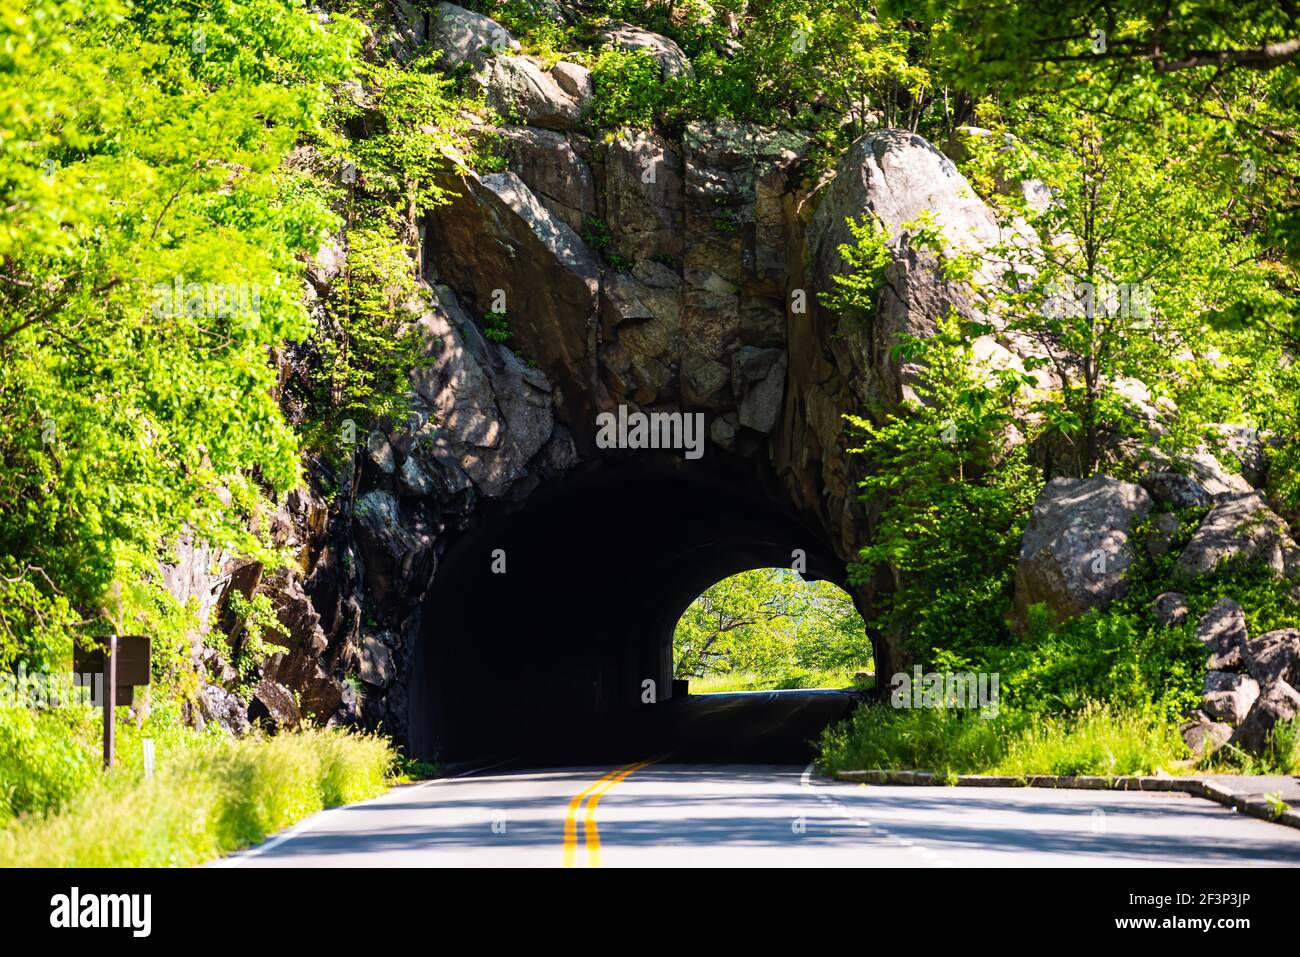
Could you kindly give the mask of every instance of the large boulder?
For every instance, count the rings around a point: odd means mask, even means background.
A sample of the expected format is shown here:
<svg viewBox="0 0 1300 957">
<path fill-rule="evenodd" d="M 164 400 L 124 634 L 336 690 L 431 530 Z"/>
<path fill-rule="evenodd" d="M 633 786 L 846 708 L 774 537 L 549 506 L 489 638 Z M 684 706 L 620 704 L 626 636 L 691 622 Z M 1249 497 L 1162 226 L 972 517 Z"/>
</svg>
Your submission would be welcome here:
<svg viewBox="0 0 1300 957">
<path fill-rule="evenodd" d="M 1300 628 L 1285 628 L 1257 636 L 1244 643 L 1242 651 L 1244 662 L 1250 674 L 1262 684 L 1267 685 L 1282 680 L 1295 687 L 1300 687 Z"/>
<path fill-rule="evenodd" d="M 937 254 L 910 243 L 905 227 L 927 213 L 943 235 L 946 254 L 981 253 L 1007 240 L 992 210 L 982 202 L 950 159 L 918 135 L 892 130 L 869 134 L 856 141 L 839 161 L 834 179 L 823 191 L 809 227 L 808 246 L 818 290 L 829 294 L 838 288 L 832 278 L 852 271 L 839 249 L 855 241 L 847 223 L 874 217 L 887 230 L 895 258 L 886 268 L 883 295 L 863 334 L 862 350 L 875 361 L 864 370 L 870 396 L 890 407 L 918 398 L 913 385 L 921 367 L 916 361 L 890 361 L 890 352 L 902 336 L 924 338 L 935 334 L 937 319 L 952 310 L 963 316 L 983 318 L 965 283 L 947 281 Z M 1005 343 L 990 340 L 979 344 L 993 363 L 1017 364 Z M 1002 277 L 990 266 L 980 268 L 980 282 L 1002 283 Z"/>
<path fill-rule="evenodd" d="M 1042 603 L 1059 619 L 1074 616 L 1091 609 L 1105 609 L 1127 590 L 1126 574 L 1135 557 L 1130 537 L 1134 526 L 1144 518 L 1151 508 L 1151 497 L 1138 486 L 1103 476 L 1086 479 L 1055 478 L 1040 494 L 1023 537 L 1016 573 L 1015 618 L 1023 626 L 1030 605 Z"/>
<path fill-rule="evenodd" d="M 1198 711 L 1194 719 L 1180 726 L 1180 733 L 1189 750 L 1197 757 L 1202 757 L 1218 749 L 1228 742 L 1232 735 L 1234 729 L 1223 721 L 1213 721 L 1203 712 Z"/>
<path fill-rule="evenodd" d="M 474 84 L 483 92 L 487 105 L 509 121 L 518 121 L 525 125 L 555 130 L 571 130 L 577 128 L 582 118 L 582 108 L 576 99 L 565 92 L 552 75 L 546 72 L 534 61 L 526 57 L 500 56 L 490 60 L 473 78 Z"/>
<path fill-rule="evenodd" d="M 435 5 L 431 18 L 429 39 L 432 47 L 441 52 L 437 62 L 441 69 L 451 71 L 466 64 L 478 68 L 494 55 L 520 50 L 520 44 L 503 26 L 488 17 L 446 2 L 440 2 Z"/>
<path fill-rule="evenodd" d="M 1211 717 L 1235 726 L 1244 721 L 1260 693 L 1260 684 L 1250 676 L 1224 671 L 1208 671 L 1205 677 L 1202 710 Z"/>
<path fill-rule="evenodd" d="M 1267 748 L 1269 736 L 1278 722 L 1294 720 L 1300 713 L 1300 694 L 1286 681 L 1278 681 L 1263 688 L 1246 718 L 1234 732 L 1229 743 L 1251 753 L 1261 753 Z"/>
<path fill-rule="evenodd" d="M 1243 608 L 1231 598 L 1223 598 L 1214 604 L 1198 621 L 1195 631 L 1195 636 L 1205 648 L 1209 656 L 1207 669 L 1213 671 L 1238 670 L 1242 664 L 1242 652 L 1247 640 L 1247 628 Z"/>
<path fill-rule="evenodd" d="M 787 354 L 781 349 L 764 349 L 746 346 L 737 350 L 733 357 L 732 370 L 733 387 L 739 397 L 738 420 L 740 425 L 762 433 L 770 433 L 777 423 L 782 407 L 786 382 Z"/>
<path fill-rule="evenodd" d="M 1202 577 L 1214 573 L 1225 561 L 1236 560 L 1264 562 L 1277 577 L 1300 578 L 1300 550 L 1285 521 L 1268 507 L 1262 494 L 1252 491 L 1227 495 L 1206 516 L 1175 564 L 1175 575 L 1187 578 Z"/>
<path fill-rule="evenodd" d="M 1183 456 L 1177 463 L 1166 460 L 1158 460 L 1154 467 L 1143 476 L 1141 483 L 1157 502 L 1176 508 L 1207 507 L 1230 497 L 1251 492 L 1252 487 L 1241 474 L 1227 470 L 1213 453 L 1204 445 Z"/>
</svg>

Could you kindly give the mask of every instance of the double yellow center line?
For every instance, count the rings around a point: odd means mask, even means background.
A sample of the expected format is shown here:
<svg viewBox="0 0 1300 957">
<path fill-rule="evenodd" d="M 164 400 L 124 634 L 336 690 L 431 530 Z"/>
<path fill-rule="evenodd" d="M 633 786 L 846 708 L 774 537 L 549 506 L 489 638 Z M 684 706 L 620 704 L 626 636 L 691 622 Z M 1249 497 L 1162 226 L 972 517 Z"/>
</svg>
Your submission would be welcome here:
<svg viewBox="0 0 1300 957">
<path fill-rule="evenodd" d="M 633 763 L 610 772 L 574 797 L 569 803 L 564 825 L 564 867 L 576 867 L 578 839 L 578 816 L 585 801 L 586 805 L 583 827 L 585 842 L 588 854 L 588 867 L 600 867 L 600 843 L 596 812 L 600 799 L 616 785 L 634 773 L 656 762 L 659 758 Z"/>
</svg>

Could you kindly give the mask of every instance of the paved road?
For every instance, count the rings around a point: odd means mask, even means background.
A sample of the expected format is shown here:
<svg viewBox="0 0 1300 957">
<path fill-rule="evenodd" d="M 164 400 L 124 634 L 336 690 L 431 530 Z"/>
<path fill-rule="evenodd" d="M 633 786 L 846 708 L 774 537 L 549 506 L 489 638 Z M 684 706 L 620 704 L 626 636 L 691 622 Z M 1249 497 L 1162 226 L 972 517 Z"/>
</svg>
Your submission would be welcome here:
<svg viewBox="0 0 1300 957">
<path fill-rule="evenodd" d="M 824 780 L 795 765 L 711 766 L 635 762 L 626 766 L 484 774 L 402 787 L 374 801 L 325 812 L 265 844 L 220 862 L 219 866 L 427 867 L 470 866 L 863 866 L 899 867 L 1092 865 L 1097 866 L 1300 866 L 1300 831 L 1237 815 L 1214 803 L 1186 795 L 1032 789 L 865 787 Z"/>
</svg>

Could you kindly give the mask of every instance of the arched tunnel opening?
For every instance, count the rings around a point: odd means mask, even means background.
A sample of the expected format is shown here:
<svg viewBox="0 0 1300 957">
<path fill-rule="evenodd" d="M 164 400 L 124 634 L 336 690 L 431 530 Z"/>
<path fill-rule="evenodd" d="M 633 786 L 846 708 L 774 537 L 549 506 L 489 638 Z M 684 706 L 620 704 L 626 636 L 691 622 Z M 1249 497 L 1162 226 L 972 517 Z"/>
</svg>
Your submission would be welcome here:
<svg viewBox="0 0 1300 957">
<path fill-rule="evenodd" d="M 472 527 L 445 553 L 424 609 L 424 626 L 411 671 L 409 745 L 413 756 L 446 764 L 495 760 L 568 764 L 643 756 L 646 749 L 672 750 L 678 760 L 800 760 L 821 726 L 848 713 L 856 699 L 846 693 L 834 701 L 776 705 L 747 701 L 744 712 L 702 721 L 673 698 L 673 633 L 681 615 L 706 588 L 732 575 L 757 568 L 801 566 L 803 577 L 845 584 L 845 566 L 823 537 L 755 479 L 746 486 L 690 470 L 678 458 L 649 456 L 546 484 L 519 503 L 502 504 Z M 748 744 L 726 739 L 737 724 L 746 728 Z"/>
</svg>

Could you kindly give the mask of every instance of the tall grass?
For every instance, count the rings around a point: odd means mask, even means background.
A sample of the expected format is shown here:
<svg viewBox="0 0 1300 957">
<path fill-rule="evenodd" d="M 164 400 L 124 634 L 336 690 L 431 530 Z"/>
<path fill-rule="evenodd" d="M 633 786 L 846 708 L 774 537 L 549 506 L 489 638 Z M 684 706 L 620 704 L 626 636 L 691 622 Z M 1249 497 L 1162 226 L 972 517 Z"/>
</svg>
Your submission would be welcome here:
<svg viewBox="0 0 1300 957">
<path fill-rule="evenodd" d="M 69 866 L 191 866 L 251 844 L 321 809 L 378 795 L 386 789 L 395 754 L 386 739 L 375 736 L 311 729 L 299 733 L 239 740 L 208 737 L 179 753 L 149 782 L 129 773 L 113 773 L 77 794 L 61 810 L 48 816 L 26 815 L 0 831 L 0 867 Z"/>
<path fill-rule="evenodd" d="M 1185 770 L 1187 750 L 1176 730 L 1156 716 L 1092 703 L 1068 717 L 1004 713 L 990 719 L 952 709 L 897 709 L 879 702 L 859 709 L 849 720 L 827 729 L 822 736 L 820 764 L 828 771 L 871 769 L 911 769 L 945 773 L 975 773 L 1024 776 L 1039 774 L 1064 775 L 1134 775 Z"/>
</svg>

